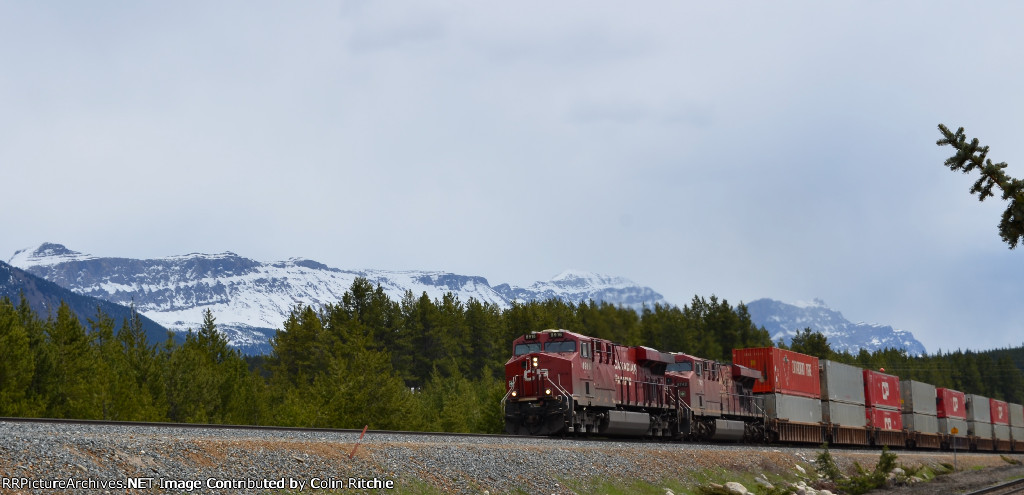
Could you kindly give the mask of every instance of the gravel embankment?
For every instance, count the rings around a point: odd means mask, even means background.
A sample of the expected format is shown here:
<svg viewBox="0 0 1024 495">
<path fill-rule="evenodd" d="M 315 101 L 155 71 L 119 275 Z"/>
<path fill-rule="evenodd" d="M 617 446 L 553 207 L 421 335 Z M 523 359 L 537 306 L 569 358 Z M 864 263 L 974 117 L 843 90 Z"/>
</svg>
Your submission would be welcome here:
<svg viewBox="0 0 1024 495">
<path fill-rule="evenodd" d="M 367 434 L 353 459 L 349 458 L 359 434 L 284 431 L 0 422 L 0 493 L 188 493 L 189 483 L 199 484 L 191 493 L 276 493 L 276 485 L 265 490 L 253 485 L 269 480 L 275 484 L 283 478 L 286 488 L 302 483 L 302 493 L 310 492 L 313 481 L 324 487 L 335 481 L 337 492 L 353 493 L 350 477 L 367 489 L 390 480 L 399 489 L 418 482 L 452 493 L 504 493 L 518 490 L 524 493 L 573 493 L 563 480 L 589 480 L 596 477 L 618 480 L 644 480 L 657 484 L 666 479 L 687 479 L 690 472 L 723 469 L 772 474 L 793 472 L 797 463 L 808 467 L 819 451 L 815 446 L 800 448 L 561 440 L 537 438 L 460 437 L 432 435 Z M 854 460 L 869 468 L 879 459 L 876 450 L 847 453 L 832 450 L 841 468 L 852 471 Z M 998 467 L 1008 465 L 997 454 L 960 454 L 960 466 Z M 951 453 L 899 453 L 903 464 L 953 462 Z M 151 478 L 150 490 L 126 490 L 123 484 L 139 478 Z M 79 482 L 79 488 L 66 489 L 38 486 L 38 482 Z M 22 484 L 28 479 L 38 488 Z"/>
</svg>

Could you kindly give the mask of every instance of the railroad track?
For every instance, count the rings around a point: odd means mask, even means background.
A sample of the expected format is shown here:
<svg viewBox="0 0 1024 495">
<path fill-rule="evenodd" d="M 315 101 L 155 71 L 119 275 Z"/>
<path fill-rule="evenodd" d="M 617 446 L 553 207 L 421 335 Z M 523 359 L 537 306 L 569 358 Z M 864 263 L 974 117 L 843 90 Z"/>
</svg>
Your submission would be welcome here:
<svg viewBox="0 0 1024 495">
<path fill-rule="evenodd" d="M 963 495 L 1007 495 L 1024 494 L 1024 478 L 1015 480 L 968 493 Z"/>
<path fill-rule="evenodd" d="M 554 436 L 531 436 L 500 434 L 388 430 L 377 430 L 367 429 L 365 435 L 389 435 L 510 439 L 549 441 L 556 445 L 567 440 L 598 443 L 618 443 L 663 444 L 669 446 L 692 446 L 701 448 L 743 449 L 756 450 L 761 449 L 802 451 L 820 449 L 819 445 L 708 442 L 688 441 L 681 442 L 667 439 L 571 436 L 566 437 Z M 358 436 L 362 433 L 362 429 L 275 426 L 160 422 L 143 422 L 100 420 L 43 418 L 0 417 L 0 422 L 21 423 L 36 423 L 93 426 L 115 426 L 153 428 L 173 428 L 203 430 L 237 430 L 259 432 L 280 432 L 350 434 Z M 880 452 L 880 448 L 872 446 L 830 446 L 830 450 L 837 453 Z M 892 448 L 891 451 L 898 453 L 927 453 L 935 451 Z"/>
<path fill-rule="evenodd" d="M 25 423 L 37 423 L 100 426 L 125 426 L 151 428 L 174 428 L 220 430 L 240 430 L 293 432 L 353 433 L 357 435 L 361 433 L 363 429 L 354 429 L 253 425 L 208 424 L 202 423 L 144 422 L 97 420 L 39 418 L 0 417 L 0 422 Z M 469 433 L 406 431 L 394 430 L 371 430 L 367 429 L 366 434 L 397 434 L 415 436 L 445 436 L 511 438 L 523 438 L 516 435 Z"/>
</svg>

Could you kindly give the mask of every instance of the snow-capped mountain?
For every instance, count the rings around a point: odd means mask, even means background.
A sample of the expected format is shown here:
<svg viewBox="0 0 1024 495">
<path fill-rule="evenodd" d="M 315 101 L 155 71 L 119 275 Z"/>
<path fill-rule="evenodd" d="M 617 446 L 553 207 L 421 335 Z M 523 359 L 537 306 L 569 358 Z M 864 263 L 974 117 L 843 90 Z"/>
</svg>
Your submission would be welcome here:
<svg viewBox="0 0 1024 495">
<path fill-rule="evenodd" d="M 752 320 L 756 325 L 764 327 L 770 334 L 773 341 L 783 340 L 788 344 L 794 335 L 806 328 L 820 332 L 826 337 L 832 349 L 839 352 L 846 350 L 853 354 L 857 354 L 861 348 L 869 352 L 886 348 L 904 349 L 909 355 L 922 355 L 926 353 L 925 347 L 909 331 L 899 330 L 887 325 L 849 322 L 839 311 L 831 309 L 820 298 L 808 303 L 804 302 L 789 304 L 770 299 L 760 299 L 746 304 Z"/>
<path fill-rule="evenodd" d="M 217 254 L 192 254 L 145 260 L 94 256 L 73 251 L 60 244 L 46 243 L 16 252 L 7 263 L 79 294 L 124 305 L 134 303 L 139 312 L 175 333 L 200 328 L 206 308 L 212 310 L 220 330 L 226 334 L 231 344 L 247 353 L 262 353 L 270 351 L 268 341 L 297 304 L 316 306 L 339 301 L 358 276 L 378 285 L 394 300 L 401 300 L 409 290 L 417 297 L 425 292 L 432 299 L 440 299 L 449 291 L 465 302 L 471 298 L 507 309 L 512 303 L 556 298 L 574 304 L 591 300 L 636 308 L 668 303 L 658 292 L 621 277 L 611 277 L 570 269 L 550 279 L 523 287 L 506 284 L 491 286 L 486 278 L 435 271 L 342 270 L 312 260 L 295 258 L 266 264 L 228 252 Z M 850 322 L 819 300 L 811 303 L 788 304 L 765 298 L 746 304 L 753 322 L 766 328 L 774 340 L 790 341 L 793 335 L 807 327 L 824 333 L 835 350 L 868 351 L 889 347 L 906 349 L 909 354 L 925 354 L 924 346 L 909 333 L 889 326 Z"/>
<path fill-rule="evenodd" d="M 263 263 L 228 252 L 219 254 L 193 254 L 146 260 L 98 257 L 73 251 L 60 244 L 44 243 L 39 246 L 17 251 L 10 260 L 10 264 L 78 293 L 121 304 L 134 303 L 140 312 L 171 330 L 180 332 L 200 327 L 204 310 L 210 309 L 232 345 L 248 353 L 269 352 L 268 340 L 283 324 L 290 310 L 298 304 L 317 306 L 338 301 L 358 276 L 382 287 L 393 300 L 402 300 L 407 290 L 418 296 L 425 293 L 432 299 L 440 299 L 449 291 L 463 301 L 473 298 L 505 308 L 512 302 L 556 298 L 573 302 L 592 300 L 634 307 L 666 302 L 659 293 L 623 278 L 603 276 L 585 272 L 567 271 L 546 282 L 538 282 L 525 288 L 503 284 L 492 288 L 485 278 L 433 271 L 345 270 L 330 267 L 312 260 L 294 258 L 286 261 Z"/>
<path fill-rule="evenodd" d="M 535 283 L 525 288 L 503 284 L 493 287 L 495 291 L 507 300 L 522 302 L 533 300 L 559 299 L 568 302 L 577 303 L 581 301 L 607 301 L 639 309 L 645 304 L 651 306 L 655 303 L 666 303 L 661 295 L 647 287 L 642 287 L 627 279 L 620 277 L 611 277 L 575 270 L 567 270 L 548 281 Z"/>
</svg>

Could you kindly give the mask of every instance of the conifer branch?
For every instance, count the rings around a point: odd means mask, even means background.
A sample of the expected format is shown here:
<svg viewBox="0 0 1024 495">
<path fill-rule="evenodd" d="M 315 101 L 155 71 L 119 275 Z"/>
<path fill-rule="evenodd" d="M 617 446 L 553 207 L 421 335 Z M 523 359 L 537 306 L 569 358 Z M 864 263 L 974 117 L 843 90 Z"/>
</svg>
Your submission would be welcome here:
<svg viewBox="0 0 1024 495">
<path fill-rule="evenodd" d="M 938 128 L 944 137 L 935 143 L 939 146 L 950 145 L 957 151 L 943 163 L 953 171 L 968 173 L 976 169 L 980 170 L 981 176 L 973 185 L 969 193 L 978 195 L 980 202 L 994 195 L 993 188 L 998 186 L 1002 193 L 1002 199 L 1011 201 L 1003 214 L 999 226 L 1000 237 L 1013 249 L 1024 239 L 1024 181 L 1010 177 L 1004 171 L 1008 165 L 1004 162 L 994 163 L 987 158 L 989 146 L 981 146 L 977 137 L 968 142 L 962 126 L 954 134 L 944 125 L 939 123 Z"/>
</svg>

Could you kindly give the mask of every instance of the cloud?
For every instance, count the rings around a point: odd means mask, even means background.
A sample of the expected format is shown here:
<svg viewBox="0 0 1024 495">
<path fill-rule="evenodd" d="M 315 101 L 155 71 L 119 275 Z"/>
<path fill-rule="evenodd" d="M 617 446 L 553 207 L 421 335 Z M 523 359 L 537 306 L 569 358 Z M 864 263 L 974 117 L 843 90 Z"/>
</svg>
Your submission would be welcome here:
<svg viewBox="0 0 1024 495">
<path fill-rule="evenodd" d="M 777 4 L 731 7 L 661 3 L 625 8 L 616 3 L 420 4 L 407 7 L 371 2 L 183 4 L 61 6 L 18 4 L 0 6 L 0 108 L 0 155 L 6 187 L 0 205 L 8 214 L 0 255 L 46 240 L 100 255 L 147 257 L 228 250 L 267 261 L 301 255 L 342 268 L 443 269 L 526 286 L 572 266 L 631 278 L 682 304 L 696 294 L 739 300 L 822 298 L 848 316 L 912 330 L 930 349 L 958 345 L 964 333 L 986 328 L 977 345 L 1010 345 L 1016 337 L 1020 253 L 1007 251 L 994 230 L 1001 210 L 996 201 L 980 204 L 966 193 L 972 180 L 941 168 L 948 150 L 935 147 L 937 123 L 966 127 L 1023 178 L 1024 151 L 1019 147 L 1022 73 L 1014 57 L 1021 6 L 989 2 L 975 12 L 989 24 L 967 35 L 956 5 L 904 4 L 887 7 L 886 16 L 858 5 Z"/>
</svg>

